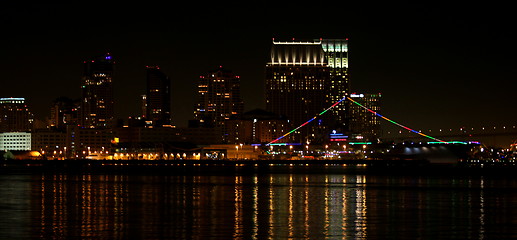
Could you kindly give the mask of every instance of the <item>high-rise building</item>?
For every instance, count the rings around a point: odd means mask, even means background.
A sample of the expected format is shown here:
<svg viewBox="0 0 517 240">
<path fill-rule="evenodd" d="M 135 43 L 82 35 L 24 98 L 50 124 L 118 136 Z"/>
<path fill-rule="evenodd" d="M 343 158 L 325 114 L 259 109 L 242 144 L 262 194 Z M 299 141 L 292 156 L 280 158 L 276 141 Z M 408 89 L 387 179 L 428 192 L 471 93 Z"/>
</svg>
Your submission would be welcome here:
<svg viewBox="0 0 517 240">
<path fill-rule="evenodd" d="M 113 87 L 114 61 L 111 55 L 108 53 L 93 60 L 84 62 L 84 74 L 82 80 L 82 100 L 80 110 L 80 122 L 82 127 L 91 128 L 107 128 L 111 127 L 114 121 L 114 108 Z"/>
<path fill-rule="evenodd" d="M 330 76 L 330 80 L 328 96 L 328 100 L 331 104 L 339 101 L 346 95 L 350 93 L 350 86 L 348 66 L 348 39 L 320 39 L 322 48 L 323 48 L 328 64 Z M 333 122 L 332 126 L 335 130 L 337 128 L 343 131 L 348 131 L 349 118 L 347 102 L 343 102 L 332 109 L 333 119 L 332 117 Z"/>
<path fill-rule="evenodd" d="M 66 125 L 77 124 L 78 111 L 78 107 L 76 101 L 66 97 L 59 97 L 53 101 L 50 111 L 49 125 L 50 127 L 63 129 L 66 128 Z"/>
<path fill-rule="evenodd" d="M 330 80 L 330 70 L 327 59 L 320 40 L 304 41 L 294 41 L 282 42 L 273 40 L 273 44 L 271 50 L 271 57 L 266 66 L 266 110 L 278 114 L 286 116 L 292 122 L 293 126 L 299 125 L 312 118 L 327 108 L 329 104 Z M 313 123 L 297 132 L 298 136 L 293 139 L 296 141 L 313 141 L 321 138 L 321 130 L 330 123 L 328 116 L 322 116 Z"/>
<path fill-rule="evenodd" d="M 25 98 L 0 98 L 0 132 L 27 132 L 33 130 L 33 124 L 34 118 L 27 105 L 25 102 Z"/>
<path fill-rule="evenodd" d="M 170 101 L 171 97 L 170 88 L 170 81 L 168 77 L 160 70 L 158 66 L 146 66 L 147 86 L 147 91 L 145 97 L 146 104 L 145 105 L 145 118 L 150 121 L 152 121 L 152 125 L 156 126 L 171 125 L 171 105 Z"/>
<path fill-rule="evenodd" d="M 366 140 L 373 141 L 377 140 L 380 136 L 380 118 L 363 108 L 355 104 L 350 104 L 350 132 L 354 134 L 361 135 Z M 380 112 L 380 104 L 381 94 L 372 94 L 363 93 L 359 94 L 350 94 L 351 98 L 365 107 L 372 110 L 376 112 Z"/>
<path fill-rule="evenodd" d="M 240 95 L 240 78 L 230 70 L 219 67 L 217 70 L 211 71 L 205 75 L 200 77 L 198 88 L 198 101 L 195 108 L 195 118 L 201 125 L 218 127 L 222 127 L 224 132 L 225 121 L 234 116 L 242 114 L 244 107 L 244 105 Z"/>
</svg>

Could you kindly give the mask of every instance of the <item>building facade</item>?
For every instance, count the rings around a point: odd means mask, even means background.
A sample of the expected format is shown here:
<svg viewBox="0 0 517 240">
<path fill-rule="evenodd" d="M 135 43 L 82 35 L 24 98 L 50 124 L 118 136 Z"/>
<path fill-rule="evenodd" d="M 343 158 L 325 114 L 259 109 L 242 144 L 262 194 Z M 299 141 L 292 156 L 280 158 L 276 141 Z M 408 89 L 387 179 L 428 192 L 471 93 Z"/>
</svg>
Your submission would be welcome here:
<svg viewBox="0 0 517 240">
<path fill-rule="evenodd" d="M 373 141 L 377 140 L 380 136 L 381 130 L 380 121 L 381 119 L 372 113 L 361 107 L 355 104 L 350 104 L 350 132 L 357 135 L 362 135 L 365 140 Z M 350 97 L 355 101 L 367 108 L 372 110 L 379 113 L 381 107 L 380 104 L 381 98 L 381 94 L 376 94 L 362 93 L 360 94 L 350 94 Z"/>
<path fill-rule="evenodd" d="M 7 151 L 11 150 L 18 151 L 30 151 L 32 146 L 31 145 L 31 133 L 29 132 L 3 132 L 5 133 L 0 133 L 0 151 Z"/>
<path fill-rule="evenodd" d="M 170 79 L 162 72 L 158 66 L 146 66 L 146 83 L 147 89 L 145 97 L 146 105 L 142 107 L 145 109 L 145 118 L 150 121 L 151 121 L 153 126 L 171 125 L 171 104 L 170 102 L 171 98 Z"/>
<path fill-rule="evenodd" d="M 34 117 L 25 101 L 25 98 L 0 98 L 0 132 L 27 132 L 32 130 L 33 128 Z"/>
<path fill-rule="evenodd" d="M 60 151 L 62 155 L 65 148 L 70 145 L 67 142 L 67 135 L 66 128 L 60 130 L 49 128 L 43 129 L 37 129 L 32 132 L 32 150 L 38 151 L 46 156 L 50 154 L 50 155 L 59 154 Z"/>
<path fill-rule="evenodd" d="M 230 70 L 219 67 L 217 70 L 209 72 L 205 75 L 200 77 L 198 88 L 198 100 L 194 111 L 195 120 L 205 126 L 220 127 L 223 129 L 223 134 L 226 134 L 225 126 L 225 122 L 231 118 L 243 114 L 244 104 L 241 98 L 240 87 L 240 77 L 236 75 Z"/>
<path fill-rule="evenodd" d="M 84 73 L 82 79 L 82 98 L 80 110 L 80 123 L 83 127 L 90 128 L 108 128 L 112 126 L 114 122 L 114 108 L 113 85 L 113 81 L 114 67 L 115 63 L 111 55 L 108 53 L 93 60 L 84 62 Z"/>
<path fill-rule="evenodd" d="M 330 79 L 330 70 L 327 59 L 320 40 L 308 41 L 296 41 L 282 42 L 273 40 L 273 44 L 271 50 L 271 57 L 266 66 L 266 110 L 278 114 L 286 116 L 292 122 L 293 126 L 297 126 L 303 123 L 317 115 L 328 107 L 329 103 Z M 329 126 L 329 116 L 323 116 L 308 126 L 295 133 L 295 141 L 301 142 L 310 141 L 319 141 L 320 129 L 324 126 Z"/>
<path fill-rule="evenodd" d="M 348 39 L 320 39 L 322 48 L 325 54 L 328 64 L 330 76 L 329 82 L 328 100 L 330 104 L 340 101 L 344 96 L 350 93 L 350 89 L 348 57 Z M 333 120 L 331 124 L 333 129 L 338 129 L 342 132 L 348 131 L 349 119 L 348 108 L 349 106 L 347 102 L 343 102 L 332 109 Z"/>
<path fill-rule="evenodd" d="M 268 143 L 285 134 L 291 130 L 292 126 L 287 118 L 261 109 L 254 109 L 256 110 L 249 111 L 236 118 L 227 121 L 228 137 L 228 144 L 237 144 Z M 279 141 L 279 143 L 289 142 L 291 138 L 287 137 Z"/>
</svg>

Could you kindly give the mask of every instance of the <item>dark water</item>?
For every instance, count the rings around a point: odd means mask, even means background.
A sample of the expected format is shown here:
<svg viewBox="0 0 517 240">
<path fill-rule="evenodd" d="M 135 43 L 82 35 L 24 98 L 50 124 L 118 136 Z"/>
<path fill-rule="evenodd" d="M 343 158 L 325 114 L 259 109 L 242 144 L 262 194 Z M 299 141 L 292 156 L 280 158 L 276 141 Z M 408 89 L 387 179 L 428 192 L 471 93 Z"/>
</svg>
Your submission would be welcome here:
<svg viewBox="0 0 517 240">
<path fill-rule="evenodd" d="M 73 239 L 81 238 L 92 239 L 360 239 L 502 239 L 517 238 L 517 181 L 511 177 L 481 176 L 396 175 L 362 174 L 317 174 L 295 173 L 273 174 L 252 174 L 223 176 L 219 174 L 150 175 L 134 174 L 81 174 L 34 173 L 0 175 L 0 239 L 37 239 L 42 238 Z"/>
</svg>

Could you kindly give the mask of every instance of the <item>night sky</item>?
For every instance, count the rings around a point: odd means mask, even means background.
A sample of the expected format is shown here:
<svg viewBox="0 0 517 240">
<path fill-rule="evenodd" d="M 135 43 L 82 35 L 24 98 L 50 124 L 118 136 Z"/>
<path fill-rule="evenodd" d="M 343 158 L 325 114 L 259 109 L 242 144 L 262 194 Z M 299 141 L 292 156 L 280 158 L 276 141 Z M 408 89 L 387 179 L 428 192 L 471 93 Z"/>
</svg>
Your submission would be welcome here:
<svg viewBox="0 0 517 240">
<path fill-rule="evenodd" d="M 79 98 L 83 62 L 109 51 L 117 63 L 115 83 L 116 113 L 118 118 L 140 115 L 140 96 L 145 90 L 145 65 L 158 65 L 172 80 L 172 108 L 174 125 L 186 126 L 188 119 L 192 119 L 196 95 L 196 85 L 200 75 L 223 66 L 240 76 L 246 110 L 266 107 L 263 100 L 265 64 L 268 60 L 272 38 L 349 38 L 349 55 L 352 89 L 357 92 L 382 93 L 382 114 L 413 129 L 432 129 L 443 128 L 516 125 L 517 55 L 516 22 L 512 7 L 501 5 L 443 5 L 403 4 L 377 5 L 370 3 L 359 5 L 312 2 L 295 6 L 281 6 L 271 3 L 236 5 L 220 3 L 202 6 L 201 2 L 183 5 L 139 4 L 127 3 L 123 5 L 89 4 L 3 4 L 0 8 L 1 48 L 1 97 L 25 97 L 37 119 L 44 119 L 49 115 L 51 101 L 60 96 Z"/>
</svg>

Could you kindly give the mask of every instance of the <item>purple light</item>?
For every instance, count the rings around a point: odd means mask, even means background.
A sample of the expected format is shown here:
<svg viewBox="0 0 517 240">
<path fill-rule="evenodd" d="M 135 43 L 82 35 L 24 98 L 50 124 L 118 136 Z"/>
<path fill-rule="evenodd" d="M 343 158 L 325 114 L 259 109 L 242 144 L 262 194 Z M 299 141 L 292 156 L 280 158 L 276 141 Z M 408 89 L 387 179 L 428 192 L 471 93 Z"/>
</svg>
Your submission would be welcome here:
<svg viewBox="0 0 517 240">
<path fill-rule="evenodd" d="M 111 56 L 106 56 L 105 59 L 107 60 L 111 60 Z"/>
</svg>

